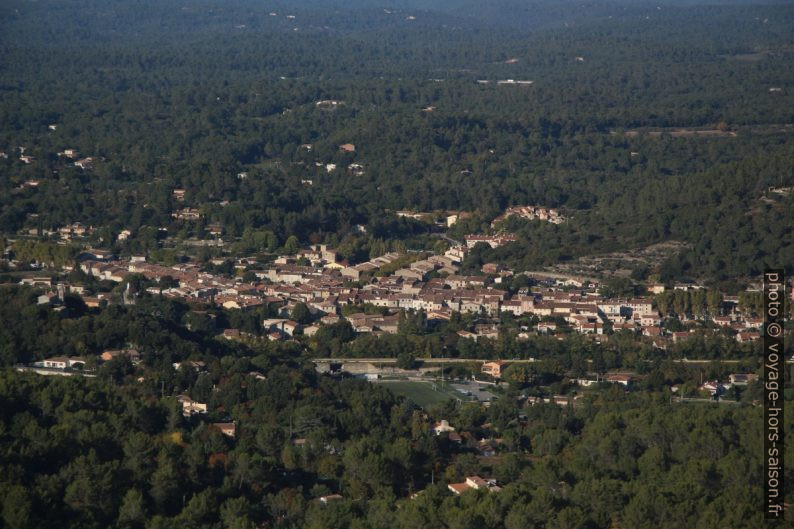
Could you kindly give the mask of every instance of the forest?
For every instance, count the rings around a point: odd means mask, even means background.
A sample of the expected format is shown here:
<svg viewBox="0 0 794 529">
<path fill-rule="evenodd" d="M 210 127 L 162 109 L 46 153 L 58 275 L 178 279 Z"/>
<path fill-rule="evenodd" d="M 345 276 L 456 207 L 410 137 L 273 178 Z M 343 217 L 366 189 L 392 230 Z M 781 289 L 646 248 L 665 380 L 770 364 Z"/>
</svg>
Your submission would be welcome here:
<svg viewBox="0 0 794 529">
<path fill-rule="evenodd" d="M 194 325 L 190 331 L 183 325 L 190 314 L 183 303 L 146 297 L 133 306 L 85 310 L 74 303 L 59 313 L 37 306 L 31 289 L 6 285 L 1 288 L 3 363 L 34 360 L 44 349 L 93 357 L 106 348 L 136 346 L 143 356 L 138 366 L 123 356 L 98 365 L 89 360 L 82 375 L 48 377 L 6 369 L 0 372 L 0 505 L 3 527 L 234 528 L 390 528 L 394 527 L 507 528 L 711 527 L 715 525 L 754 528 L 760 523 L 761 407 L 752 404 L 760 398 L 760 382 L 726 396 L 727 403 L 672 401 L 669 383 L 695 388 L 699 376 L 722 377 L 733 370 L 755 371 L 758 362 L 748 357 L 745 366 L 710 364 L 699 370 L 659 359 L 644 366 L 640 384 L 629 392 L 614 386 L 586 392 L 575 405 L 529 404 L 525 399 L 548 387 L 558 396 L 573 389 L 562 379 L 576 369 L 561 351 L 541 363 L 504 373 L 510 384 L 490 406 L 451 400 L 421 409 L 376 383 L 317 374 L 308 359 L 315 344 L 242 343 L 212 338 Z M 446 487 L 474 474 L 496 479 L 501 491 L 476 490 L 453 496 Z M 180 394 L 208 404 L 208 413 L 185 417 L 177 398 Z M 431 426 L 442 418 L 467 435 L 460 444 L 446 434 L 434 435 Z M 482 457 L 476 450 L 476 438 L 495 439 L 497 455 Z M 342 329 L 328 329 L 317 341 L 350 340 Z M 234 436 L 224 435 L 217 424 L 234 424 Z M 618 349 L 637 350 L 630 340 L 618 340 Z M 532 354 L 542 354 L 538 345 L 529 344 Z M 789 405 L 784 424 L 793 424 Z"/>
<path fill-rule="evenodd" d="M 723 294 L 737 297 L 739 310 L 759 317 L 759 294 L 746 291 L 767 267 L 794 269 L 794 4 L 776 0 L 493 0 L 304 0 L 5 0 L 0 3 L 0 528 L 391 529 L 652 529 L 673 527 L 755 529 L 763 524 L 761 341 L 737 342 L 735 330 L 715 326 Z M 380 275 L 474 235 L 514 233 L 518 241 L 495 248 L 478 243 L 461 264 L 461 274 L 480 274 L 485 263 L 499 263 L 516 274 L 496 287 L 513 294 L 534 284 L 527 272 L 610 254 L 637 255 L 653 244 L 671 248 L 657 264 L 632 263 L 631 276 L 603 282 L 599 294 L 612 298 L 645 295 L 645 283 L 693 281 L 704 289 L 663 291 L 652 299 L 666 331 L 681 331 L 689 315 L 705 328 L 660 350 L 649 335 L 607 327 L 605 341 L 575 333 L 562 317 L 544 317 L 559 333 L 534 333 L 539 317 L 500 314 L 496 339 L 463 337 L 485 319 L 474 313 L 433 320 L 423 311 L 402 312 L 394 334 L 356 333 L 347 320 L 273 342 L 263 321 L 278 316 L 309 324 L 320 319 L 300 302 L 287 315 L 267 303 L 245 311 L 162 295 L 177 280 L 130 274 L 117 283 L 84 275 L 77 265 L 87 248 L 169 265 L 190 260 L 217 275 L 234 276 L 236 257 L 255 256 L 239 278 L 248 281 L 280 254 L 294 256 L 307 244 L 328 243 L 347 266 L 394 251 L 403 254 Z M 405 369 L 426 366 L 451 384 L 479 375 L 484 359 L 512 359 L 488 404 L 457 396 L 423 406 L 378 382 L 316 368 L 316 359 L 367 358 L 376 354 Z M 51 306 L 43 290 L 18 283 L 59 270 L 61 282 L 82 288 Z M 534 204 L 561 211 L 561 224 L 512 217 L 491 225 L 508 207 Z M 711 396 L 702 385 L 738 374 L 748 381 Z M 55 375 L 32 364 L 57 358 L 78 362 Z M 785 387 L 784 429 L 790 438 L 794 392 Z M 486 486 L 462 492 L 448 488 L 476 475 Z M 385 309 L 358 303 L 340 311 L 376 313 Z M 605 381 L 605 376 L 631 372 L 632 385 Z M 784 456 L 789 476 L 794 462 L 791 442 Z"/>
<path fill-rule="evenodd" d="M 453 11 L 445 1 L 412 16 L 414 5 L 402 6 L 400 13 L 367 4 L 360 9 L 320 1 L 293 11 L 281 6 L 248 3 L 100 2 L 5 2 L 1 22 L 0 151 L 0 230 L 12 235 L 23 229 L 50 230 L 76 222 L 104 228 L 94 243 L 110 247 L 121 229 L 133 232 L 121 253 L 160 247 L 150 228 L 164 228 L 174 237 L 204 236 L 206 225 L 221 224 L 227 237 L 240 237 L 246 229 L 271 231 L 281 240 L 338 242 L 356 237 L 356 226 L 370 226 L 400 210 L 469 210 L 481 224 L 459 226 L 456 237 L 486 224 L 509 206 L 534 203 L 563 209 L 571 221 L 555 227 L 533 223 L 517 227 L 520 241 L 486 256 L 524 270 L 573 260 L 583 256 L 678 240 L 686 245 L 657 271 L 666 278 L 710 278 L 734 280 L 793 262 L 791 193 L 770 193 L 768 189 L 792 187 L 792 68 L 794 9 L 787 3 L 708 6 L 677 2 L 658 10 L 656 4 L 596 3 L 577 9 L 539 1 L 524 29 L 498 17 L 466 15 L 473 7 Z M 648 134 L 680 128 L 722 131 L 723 137 L 694 137 Z M 81 169 L 59 154 L 68 148 L 94 160 L 92 169 Z M 399 240 L 431 231 L 421 225 L 379 238 Z M 178 220 L 171 214 L 180 207 L 197 208 L 199 220 Z M 496 85 L 499 79 L 530 79 L 531 86 Z M 181 203 L 171 195 L 174 188 L 187 191 Z M 351 143 L 356 150 L 344 153 L 338 146 Z M 34 161 L 22 162 L 20 146 Z"/>
</svg>

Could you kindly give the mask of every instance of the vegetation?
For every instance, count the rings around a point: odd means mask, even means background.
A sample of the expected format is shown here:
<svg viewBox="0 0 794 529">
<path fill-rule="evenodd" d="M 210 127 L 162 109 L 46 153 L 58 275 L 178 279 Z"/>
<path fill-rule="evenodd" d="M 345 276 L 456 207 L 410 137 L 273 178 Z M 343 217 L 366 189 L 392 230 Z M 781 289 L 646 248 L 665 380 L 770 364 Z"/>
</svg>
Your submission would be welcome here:
<svg viewBox="0 0 794 529">
<path fill-rule="evenodd" d="M 478 8 L 476 20 L 462 15 L 473 11 L 447 1 L 426 5 L 409 21 L 409 9 L 386 14 L 380 7 L 335 6 L 332 1 L 304 5 L 288 20 L 284 9 L 238 0 L 217 8 L 201 2 L 102 2 L 82 0 L 65 4 L 46 2 L 6 4 L 0 43 L 4 55 L 0 136 L 0 201 L 0 229 L 11 234 L 23 228 L 52 229 L 76 222 L 99 227 L 91 241 L 127 253 L 151 252 L 163 245 L 161 227 L 172 237 L 205 236 L 208 224 L 220 223 L 227 237 L 243 237 L 235 248 L 242 253 L 322 240 L 347 249 L 342 257 L 358 262 L 403 244 L 424 250 L 428 224 L 392 216 L 393 210 L 464 210 L 477 213 L 454 236 L 483 227 L 508 205 L 537 204 L 562 208 L 570 221 L 558 226 L 516 220 L 520 243 L 488 252 L 484 259 L 527 269 L 580 257 L 677 239 L 688 246 L 653 272 L 666 279 L 698 276 L 726 279 L 758 275 L 765 266 L 790 266 L 792 195 L 768 194 L 768 187 L 794 185 L 791 133 L 778 125 L 793 122 L 791 91 L 769 92 L 770 88 L 792 85 L 790 64 L 794 12 L 789 5 L 699 5 L 607 4 L 574 9 L 573 3 L 538 3 L 530 14 L 513 3 Z M 736 131 L 736 136 L 701 138 L 627 133 L 660 127 L 700 127 Z M 94 169 L 82 170 L 57 153 L 69 148 L 94 158 Z M 202 212 L 199 221 L 176 220 L 171 212 L 188 205 Z M 476 83 L 506 78 L 534 80 L 530 87 Z M 553 24 L 567 8 L 575 30 Z M 36 160 L 29 165 L 19 160 L 18 145 Z M 115 239 L 123 228 L 133 233 L 126 241 Z M 184 203 L 173 196 L 173 189 L 185 189 Z M 366 225 L 367 235 L 355 237 L 356 225 Z M 340 151 L 342 143 L 355 143 L 355 152 Z M 531 18 L 531 32 L 515 28 Z M 347 168 L 352 163 L 363 165 L 363 173 Z M 32 178 L 38 186 L 19 186 Z"/>
<path fill-rule="evenodd" d="M 184 308 L 177 302 L 143 298 L 133 308 L 115 306 L 68 317 L 34 305 L 30 290 L 4 287 L 2 304 L 9 334 L 29 325 L 20 342 L 3 335 L 5 361 L 15 351 L 21 361 L 36 351 L 76 352 L 82 342 L 88 357 L 103 347 L 134 344 L 144 355 L 138 367 L 122 357 L 98 366 L 95 377 L 46 377 L 4 369 L 0 374 L 0 485 L 3 521 L 6 527 L 252 527 L 263 524 L 278 527 L 399 527 L 439 525 L 443 527 L 611 527 L 618 523 L 638 528 L 680 525 L 728 524 L 732 527 L 757 527 L 759 520 L 762 439 L 757 424 L 760 419 L 760 382 L 725 396 L 735 404 L 681 403 L 671 400 L 669 384 L 678 383 L 684 396 L 697 396 L 698 376 L 721 378 L 734 370 L 756 370 L 750 359 L 745 366 L 713 364 L 695 367 L 660 360 L 640 370 L 640 383 L 629 393 L 612 384 L 581 392 L 564 381 L 566 374 L 577 373 L 559 354 L 535 364 L 516 364 L 504 372 L 508 384 L 490 407 L 444 399 L 400 382 L 383 384 L 317 375 L 294 344 L 244 343 L 213 340 L 183 327 Z M 470 491 L 457 498 L 445 486 L 476 474 L 495 477 L 503 488 L 500 492 Z M 573 407 L 526 403 L 521 395 L 578 394 L 582 396 Z M 444 419 L 475 440 L 459 445 L 430 431 L 433 421 Z M 185 418 L 175 396 L 182 394 L 208 404 L 209 413 Z M 499 438 L 498 457 L 476 457 L 476 438 Z M 230 439 L 210 424 L 218 422 L 235 422 L 235 437 Z M 409 394 L 426 407 L 424 413 L 387 389 L 396 383 L 395 394 Z M 185 365 L 176 371 L 171 363 L 188 359 L 205 362 L 201 371 Z M 339 492 L 343 498 L 323 504 L 317 498 Z M 342 327 L 325 338 L 344 335 Z"/>
<path fill-rule="evenodd" d="M 208 271 L 249 280 L 278 254 L 296 255 L 305 244 L 329 243 L 349 265 L 395 251 L 404 255 L 374 274 L 383 275 L 473 234 L 509 230 L 519 241 L 497 248 L 478 243 L 461 266 L 462 274 L 478 274 L 485 263 L 504 264 L 518 274 L 499 286 L 513 294 L 533 283 L 523 271 L 665 243 L 676 249 L 654 264 L 628 260 L 631 279 L 671 281 L 698 279 L 710 288 L 659 294 L 655 301 L 670 330 L 686 328 L 674 316 L 714 317 L 722 292 L 734 294 L 769 266 L 794 274 L 794 68 L 794 8 L 790 3 L 738 0 L 711 5 L 702 1 L 398 0 L 393 7 L 374 0 L 293 2 L 241 0 L 7 0 L 0 7 L 0 528 L 205 529 L 302 528 L 591 529 L 681 527 L 757 528 L 762 524 L 761 383 L 735 386 L 717 400 L 700 390 L 702 381 L 761 371 L 759 342 L 739 343 L 730 329 L 680 339 L 665 353 L 638 332 L 617 331 L 602 345 L 578 334 L 557 317 L 559 336 L 520 335 L 539 320 L 503 315 L 497 339 L 460 337 L 485 317 L 454 314 L 449 321 L 430 320 L 423 311 L 401 314 L 396 334 L 357 334 L 345 319 L 288 341 L 269 341 L 262 320 L 282 316 L 307 324 L 319 319 L 303 302 L 282 315 L 272 305 L 239 311 L 147 293 L 178 285 L 172 276 L 155 283 L 133 273 L 118 285 L 83 275 L 74 264 L 87 246 L 173 265 L 190 253 Z M 536 360 L 508 366 L 489 407 L 406 381 L 383 384 L 317 373 L 312 358 L 370 358 L 375 353 L 408 370 L 431 358 Z M 97 309 L 69 293 L 58 308 L 38 303 L 41 291 L 15 283 L 41 270 L 67 270 L 69 281 L 105 298 Z M 557 208 L 567 220 L 560 224 L 511 217 L 495 228 L 491 224 L 507 207 L 531 204 Z M 53 376 L 17 371 L 16 366 L 59 356 L 82 357 L 85 365 Z M 631 369 L 637 380 L 630 388 L 602 382 L 584 388 L 576 379 Z M 475 475 L 494 478 L 502 490 L 452 493 L 447 486 Z M 612 279 L 601 288 L 607 298 L 643 294 L 630 279 Z M 745 291 L 738 300 L 742 312 L 759 313 L 760 296 Z M 466 378 L 478 369 L 468 362 L 443 370 L 445 378 Z M 342 313 L 384 314 L 385 307 L 350 304 Z M 140 363 L 122 355 L 101 363 L 103 351 L 136 349 Z M 431 432 L 440 420 L 448 420 L 459 437 Z M 183 413 L 187 398 L 207 406 L 207 413 Z M 240 256 L 255 256 L 247 271 L 234 268 Z M 447 212 L 462 213 L 455 226 L 443 226 Z M 787 405 L 784 424 L 790 434 L 794 407 Z"/>
</svg>

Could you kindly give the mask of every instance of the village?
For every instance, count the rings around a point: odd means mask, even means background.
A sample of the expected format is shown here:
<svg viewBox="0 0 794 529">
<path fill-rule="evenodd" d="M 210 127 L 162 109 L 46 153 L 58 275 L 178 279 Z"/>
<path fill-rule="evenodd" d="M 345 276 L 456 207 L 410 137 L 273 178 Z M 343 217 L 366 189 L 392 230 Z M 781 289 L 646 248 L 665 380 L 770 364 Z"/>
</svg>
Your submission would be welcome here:
<svg viewBox="0 0 794 529">
<path fill-rule="evenodd" d="M 518 341 L 541 335 L 561 340 L 574 333 L 601 345 L 617 333 L 628 332 L 650 343 L 660 354 L 680 341 L 699 335 L 718 334 L 730 336 L 740 344 L 760 340 L 763 320 L 741 305 L 739 296 L 720 295 L 716 315 L 662 314 L 657 298 L 666 293 L 703 291 L 703 286 L 695 284 L 646 284 L 644 295 L 633 297 L 606 297 L 597 279 L 546 276 L 528 279 L 526 286 L 510 290 L 509 286 L 517 274 L 497 263 L 486 263 L 477 275 L 460 275 L 460 265 L 474 246 L 480 242 L 494 247 L 514 241 L 515 235 L 467 235 L 465 244 L 452 247 L 440 254 L 390 252 L 354 266 L 340 261 L 334 248 L 321 244 L 305 247 L 290 255 L 280 255 L 267 265 L 250 256 L 235 259 L 233 276 L 205 271 L 199 263 L 190 261 L 169 266 L 149 262 L 145 255 L 119 259 L 106 250 L 86 249 L 78 258 L 79 271 L 99 281 L 122 283 L 133 274 L 148 280 L 147 293 L 241 312 L 263 307 L 276 316 L 262 319 L 263 337 L 257 337 L 235 328 L 218 329 L 220 338 L 231 340 L 263 340 L 284 342 L 314 336 L 322 327 L 346 320 L 356 334 L 398 334 L 402 313 L 422 312 L 428 321 L 449 321 L 455 313 L 472 315 L 474 324 L 456 332 L 460 341 L 498 340 L 505 332 Z M 66 294 L 79 295 L 88 308 L 98 308 L 110 303 L 134 304 L 143 293 L 135 291 L 128 281 L 120 297 L 112 292 L 88 292 L 82 285 L 46 276 L 27 276 L 19 282 L 42 289 L 37 302 L 61 311 Z M 84 358 L 54 358 L 24 367 L 43 374 L 78 373 L 91 375 Z M 381 359 L 380 363 L 350 363 L 346 371 L 376 379 L 382 375 L 409 376 L 418 374 L 393 367 L 393 359 Z M 571 381 L 583 387 L 600 382 L 619 384 L 629 388 L 636 379 L 631 373 L 609 373 L 600 380 L 596 374 Z M 489 381 L 499 381 L 505 368 L 517 359 L 480 360 L 479 374 Z M 699 389 L 706 394 L 720 396 L 733 385 L 733 381 L 704 380 Z M 304 305 L 309 313 L 308 321 L 298 322 L 291 318 L 297 305 Z M 569 396 L 527 397 L 563 405 L 573 402 Z M 320 372 L 333 373 L 329 361 L 316 360 Z M 521 319 L 519 327 L 502 325 L 504 318 Z M 731 376 L 745 382 L 756 375 L 737 373 Z M 527 213 L 527 208 L 516 208 L 503 216 Z M 555 214 L 543 214 L 550 222 L 561 217 Z M 98 361 L 113 359 L 106 351 Z M 129 357 L 135 363 L 141 361 L 137 354 Z"/>
<path fill-rule="evenodd" d="M 705 325 L 690 314 L 676 317 L 687 324 L 687 330 L 668 331 L 654 297 L 669 291 L 696 291 L 704 288 L 696 284 L 646 284 L 646 295 L 632 298 L 605 297 L 600 290 L 600 283 L 592 279 L 538 277 L 534 286 L 521 288 L 512 294 L 506 286 L 516 274 L 497 263 L 485 263 L 479 275 L 459 275 L 460 264 L 476 242 L 495 246 L 511 242 L 515 237 L 506 233 L 492 236 L 474 235 L 466 237 L 466 245 L 452 247 L 442 254 L 417 258 L 393 252 L 352 266 L 340 263 L 334 249 L 322 244 L 301 249 L 296 255 L 283 255 L 263 267 L 253 258 L 237 258 L 233 267 L 240 273 L 234 277 L 202 271 L 200 263 L 188 262 L 170 266 L 148 262 L 144 255 L 117 260 L 108 250 L 88 249 L 81 254 L 79 265 L 82 272 L 97 279 L 120 283 L 130 274 L 139 274 L 156 284 L 147 288 L 149 293 L 243 310 L 261 306 L 275 307 L 283 314 L 290 314 L 295 305 L 303 302 L 317 319 L 310 325 L 301 325 L 288 319 L 274 319 L 266 322 L 270 339 L 286 339 L 297 334 L 311 336 L 322 326 L 347 318 L 357 333 L 396 333 L 400 311 L 424 311 L 429 320 L 449 320 L 454 312 L 479 315 L 493 323 L 462 332 L 461 336 L 474 340 L 498 337 L 499 316 L 505 313 L 515 316 L 536 316 L 540 321 L 531 329 L 522 329 L 522 333 L 556 335 L 563 325 L 596 341 L 607 341 L 609 331 L 629 330 L 650 338 L 656 348 L 663 349 L 694 332 L 732 332 L 738 342 L 759 340 L 762 319 L 741 309 L 739 296 L 721 296 L 717 313 L 708 319 L 710 325 Z M 80 295 L 89 307 L 98 307 L 110 294 L 86 295 L 80 285 L 56 282 L 47 276 L 22 278 L 21 283 L 46 288 L 39 302 L 56 305 L 67 291 Z M 349 310 L 366 305 L 386 309 L 376 314 Z"/>
</svg>

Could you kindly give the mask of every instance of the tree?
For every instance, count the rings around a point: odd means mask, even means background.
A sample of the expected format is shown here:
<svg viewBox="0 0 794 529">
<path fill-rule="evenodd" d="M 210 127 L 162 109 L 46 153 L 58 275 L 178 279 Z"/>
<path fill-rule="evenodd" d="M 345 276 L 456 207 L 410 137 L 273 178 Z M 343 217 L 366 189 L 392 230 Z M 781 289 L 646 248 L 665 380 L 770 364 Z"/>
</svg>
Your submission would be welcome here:
<svg viewBox="0 0 794 529">
<path fill-rule="evenodd" d="M 396 366 L 401 369 L 410 370 L 415 368 L 416 358 L 414 354 L 410 352 L 403 352 L 398 355 L 396 363 Z"/>
<path fill-rule="evenodd" d="M 311 313 L 308 307 L 305 303 L 301 302 L 300 303 L 296 303 L 290 315 L 291 319 L 301 324 L 308 324 L 311 320 Z"/>
<path fill-rule="evenodd" d="M 708 310 L 711 317 L 716 317 L 721 315 L 722 311 L 722 294 L 718 290 L 714 289 L 710 289 L 706 296 L 706 301 L 708 306 Z"/>
<path fill-rule="evenodd" d="M 132 529 L 143 527 L 146 517 L 146 511 L 144 497 L 140 490 L 136 489 L 129 489 L 123 499 L 119 512 L 118 523 L 120 527 Z"/>
<path fill-rule="evenodd" d="M 177 506 L 181 506 L 179 500 L 181 497 L 182 481 L 174 463 L 169 456 L 161 451 L 158 457 L 158 467 L 152 475 L 150 483 L 151 485 L 149 491 L 157 506 L 161 512 L 166 512 L 174 514 L 178 511 Z"/>
<path fill-rule="evenodd" d="M 250 502 L 245 497 L 229 498 L 221 505 L 220 510 L 221 520 L 225 529 L 253 529 L 254 525 L 249 516 L 252 510 Z"/>
<path fill-rule="evenodd" d="M 2 506 L 2 516 L 5 526 L 11 529 L 24 529 L 31 528 L 35 526 L 32 515 L 32 504 L 30 494 L 26 488 L 18 485 L 14 485 L 5 490 Z"/>
<path fill-rule="evenodd" d="M 217 513 L 217 503 L 214 490 L 210 489 L 205 489 L 192 497 L 179 515 L 179 518 L 182 522 L 184 527 L 193 528 L 200 528 L 211 522 Z"/>
<path fill-rule="evenodd" d="M 298 239 L 292 234 L 286 241 L 284 247 L 284 252 L 290 255 L 295 255 L 300 249 L 300 244 Z"/>
</svg>

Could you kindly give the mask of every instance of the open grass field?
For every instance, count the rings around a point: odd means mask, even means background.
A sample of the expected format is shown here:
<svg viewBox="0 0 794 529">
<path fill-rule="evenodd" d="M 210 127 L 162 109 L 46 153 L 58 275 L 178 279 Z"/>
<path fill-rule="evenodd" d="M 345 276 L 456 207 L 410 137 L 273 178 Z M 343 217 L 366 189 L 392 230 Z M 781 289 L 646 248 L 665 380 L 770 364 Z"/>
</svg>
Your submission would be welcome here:
<svg viewBox="0 0 794 529">
<path fill-rule="evenodd" d="M 419 406 L 423 408 L 433 404 L 443 402 L 449 399 L 467 399 L 462 394 L 451 387 L 445 386 L 443 390 L 439 389 L 439 384 L 435 384 L 431 382 L 407 381 L 380 381 L 380 383 L 397 395 L 406 397 Z"/>
</svg>

